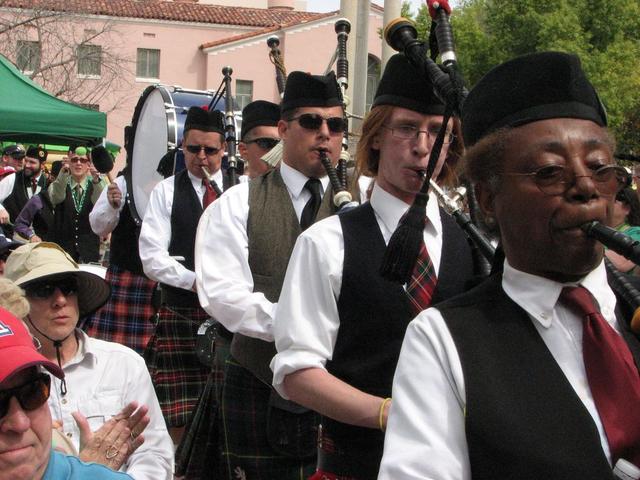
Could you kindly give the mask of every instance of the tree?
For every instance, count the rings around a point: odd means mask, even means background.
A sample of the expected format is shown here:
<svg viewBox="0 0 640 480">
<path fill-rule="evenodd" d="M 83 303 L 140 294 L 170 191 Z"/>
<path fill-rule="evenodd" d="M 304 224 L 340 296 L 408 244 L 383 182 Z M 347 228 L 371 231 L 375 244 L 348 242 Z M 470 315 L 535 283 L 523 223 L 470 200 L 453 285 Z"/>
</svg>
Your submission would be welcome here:
<svg viewBox="0 0 640 480">
<path fill-rule="evenodd" d="M 640 153 L 640 140 L 637 128 L 640 117 L 640 3 L 636 0 L 605 0 L 601 2 L 589 2 L 585 0 L 559 0 L 547 3 L 531 0 L 463 0 L 451 17 L 459 60 L 469 87 L 476 83 L 490 68 L 510 58 L 527 53 L 550 50 L 563 51 L 578 54 L 589 77 L 599 93 L 609 115 L 609 123 L 617 137 L 620 149 L 636 154 Z"/>
<path fill-rule="evenodd" d="M 28 10 L 2 8 L 4 3 L 0 0 L 0 52 L 15 64 L 29 77 L 55 96 L 76 104 L 90 108 L 99 108 L 103 112 L 115 109 L 120 102 L 115 102 L 107 107 L 99 103 L 109 93 L 120 93 L 122 98 L 129 94 L 129 87 L 123 80 L 123 72 L 132 68 L 134 62 L 121 54 L 123 42 L 112 21 L 101 19 L 91 20 L 82 16 L 36 9 Z"/>
</svg>

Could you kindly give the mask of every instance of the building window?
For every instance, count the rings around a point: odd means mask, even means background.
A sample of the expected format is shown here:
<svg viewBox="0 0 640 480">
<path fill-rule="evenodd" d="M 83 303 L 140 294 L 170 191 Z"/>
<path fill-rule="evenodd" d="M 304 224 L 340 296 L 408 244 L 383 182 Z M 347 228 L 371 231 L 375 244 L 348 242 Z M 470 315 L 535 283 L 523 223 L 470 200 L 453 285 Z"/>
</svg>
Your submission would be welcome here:
<svg viewBox="0 0 640 480">
<path fill-rule="evenodd" d="M 366 96 L 366 112 L 370 111 L 379 82 L 380 76 L 380 72 L 381 68 L 380 61 L 373 56 L 369 54 L 368 59 L 367 73 Z"/>
<path fill-rule="evenodd" d="M 237 104 L 236 108 L 241 111 L 248 103 L 252 102 L 253 92 L 253 81 L 247 80 L 241 80 L 237 79 L 236 82 L 236 100 Z"/>
<path fill-rule="evenodd" d="M 159 71 L 160 49 L 151 49 L 137 48 L 137 58 L 136 77 L 140 78 L 157 79 L 159 78 Z"/>
<path fill-rule="evenodd" d="M 101 73 L 102 53 L 101 46 L 86 44 L 77 46 L 78 70 L 78 75 L 85 76 L 99 77 Z"/>
<path fill-rule="evenodd" d="M 17 40 L 17 48 L 16 65 L 18 69 L 24 72 L 34 72 L 39 68 L 41 53 L 40 42 L 36 41 Z"/>
</svg>

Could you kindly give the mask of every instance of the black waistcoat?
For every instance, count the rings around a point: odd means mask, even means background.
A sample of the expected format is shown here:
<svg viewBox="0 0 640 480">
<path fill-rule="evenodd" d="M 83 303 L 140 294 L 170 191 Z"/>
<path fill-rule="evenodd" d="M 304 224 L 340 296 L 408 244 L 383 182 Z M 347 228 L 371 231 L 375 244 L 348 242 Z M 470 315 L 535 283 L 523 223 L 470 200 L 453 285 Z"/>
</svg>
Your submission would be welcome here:
<svg viewBox="0 0 640 480">
<path fill-rule="evenodd" d="M 90 229 L 89 214 L 93 207 L 91 197 L 94 187 L 93 182 L 89 182 L 80 213 L 76 211 L 70 186 L 67 184 L 65 199 L 54 207 L 54 230 L 53 239 L 79 263 L 99 262 L 99 254 L 100 238 Z"/>
<path fill-rule="evenodd" d="M 202 205 L 194 189 L 186 168 L 174 176 L 174 188 L 171 217 L 171 237 L 168 251 L 171 256 L 181 256 L 186 259 L 181 264 L 191 271 L 195 269 L 194 253 L 196 233 L 199 220 L 203 212 Z M 170 306 L 200 308 L 197 293 L 163 284 L 162 283 L 163 299 Z M 227 176 L 223 174 L 223 189 L 229 188 Z"/>
<path fill-rule="evenodd" d="M 185 169 L 174 176 L 174 187 L 171 218 L 171 237 L 168 251 L 171 256 L 182 256 L 185 260 L 181 262 L 184 267 L 192 271 L 195 269 L 194 257 L 195 239 L 198 222 L 203 211 L 201 203 L 193 187 L 187 170 Z M 163 296 L 164 300 L 168 305 L 180 307 L 199 307 L 197 293 L 164 284 L 162 284 Z"/>
<path fill-rule="evenodd" d="M 38 194 L 42 203 L 42 208 L 34 215 L 32 224 L 35 234 L 45 241 L 49 241 L 53 235 L 54 223 L 54 210 L 47 191 L 45 190 Z"/>
<path fill-rule="evenodd" d="M 452 335 L 461 360 L 465 383 L 466 399 L 466 433 L 473 479 L 564 480 L 568 479 L 593 480 L 613 479 L 612 471 L 602 450 L 599 435 L 593 420 L 546 346 L 526 313 L 506 295 L 501 285 L 501 275 L 494 275 L 477 288 L 462 296 L 438 306 Z M 623 335 L 635 357 L 636 365 L 640 365 L 640 343 L 629 333 L 627 322 L 620 322 L 625 330 Z M 619 319 L 625 317 L 623 304 L 617 311 Z"/>
<path fill-rule="evenodd" d="M 24 171 L 15 172 L 15 179 L 12 191 L 8 197 L 4 200 L 2 204 L 9 214 L 12 222 L 14 222 L 29 199 L 27 188 L 31 188 L 30 180 L 27 180 L 24 175 Z M 38 181 L 41 191 L 46 189 L 47 183 L 45 175 L 40 175 Z"/>
<path fill-rule="evenodd" d="M 344 260 L 341 291 L 338 303 L 340 325 L 332 358 L 326 365 L 328 371 L 345 382 L 367 393 L 382 397 L 390 397 L 393 377 L 406 327 L 414 316 L 403 285 L 383 279 L 379 273 L 386 246 L 370 203 L 365 203 L 359 207 L 339 215 L 344 239 Z M 463 233 L 448 214 L 441 211 L 443 231 L 442 253 L 437 284 L 433 297 L 433 304 L 469 289 L 473 278 L 473 268 L 471 250 Z M 358 472 L 358 479 L 376 479 L 382 452 L 384 435 L 381 431 L 349 425 L 323 417 L 323 428 L 336 443 L 347 450 L 350 458 L 345 458 L 346 462 L 351 463 L 349 470 Z"/>
<path fill-rule="evenodd" d="M 111 234 L 109 263 L 139 275 L 144 275 L 143 269 L 139 254 L 138 238 L 139 236 L 139 229 L 132 217 L 129 206 L 130 199 L 128 191 L 124 199 L 124 205 L 120 213 L 118 223 Z"/>
</svg>

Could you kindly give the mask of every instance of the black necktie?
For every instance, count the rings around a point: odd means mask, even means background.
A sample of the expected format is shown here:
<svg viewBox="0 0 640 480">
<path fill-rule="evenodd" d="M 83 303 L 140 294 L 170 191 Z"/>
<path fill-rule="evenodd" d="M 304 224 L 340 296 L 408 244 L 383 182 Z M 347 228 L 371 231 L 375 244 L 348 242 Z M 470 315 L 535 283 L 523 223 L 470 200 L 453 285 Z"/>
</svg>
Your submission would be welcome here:
<svg viewBox="0 0 640 480">
<path fill-rule="evenodd" d="M 306 204 L 302 212 L 300 222 L 301 229 L 304 231 L 312 224 L 313 224 L 322 200 L 321 193 L 321 182 L 317 179 L 312 178 L 307 181 L 304 187 L 311 193 L 311 197 Z"/>
</svg>

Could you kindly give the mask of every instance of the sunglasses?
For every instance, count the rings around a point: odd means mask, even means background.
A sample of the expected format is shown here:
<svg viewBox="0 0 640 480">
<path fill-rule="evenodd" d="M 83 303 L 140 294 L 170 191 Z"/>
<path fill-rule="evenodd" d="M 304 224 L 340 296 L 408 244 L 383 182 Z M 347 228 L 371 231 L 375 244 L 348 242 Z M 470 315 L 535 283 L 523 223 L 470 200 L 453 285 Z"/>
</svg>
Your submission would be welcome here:
<svg viewBox="0 0 640 480">
<path fill-rule="evenodd" d="M 342 133 L 345 128 L 345 123 L 343 117 L 332 117 L 326 118 L 318 114 L 306 113 L 290 119 L 289 121 L 298 121 L 300 126 L 308 130 L 317 130 L 321 128 L 322 124 L 326 121 L 329 131 L 333 133 Z"/>
<path fill-rule="evenodd" d="M 186 150 L 193 154 L 199 154 L 201 150 L 204 150 L 206 156 L 211 156 L 215 155 L 222 149 L 203 145 L 186 145 Z"/>
<path fill-rule="evenodd" d="M 0 390 L 0 418 L 4 418 L 8 413 L 11 400 L 14 396 L 24 411 L 32 411 L 40 407 L 49 399 L 51 380 L 49 375 L 45 373 L 40 373 L 37 377 L 22 385 L 10 389 Z"/>
<path fill-rule="evenodd" d="M 73 157 L 69 159 L 70 164 L 71 163 L 88 163 L 89 161 L 89 159 L 85 157 Z"/>
<path fill-rule="evenodd" d="M 45 299 L 50 297 L 54 294 L 56 289 L 59 289 L 64 296 L 68 296 L 77 293 L 78 289 L 77 281 L 73 278 L 69 278 L 58 281 L 54 283 L 43 282 L 25 286 L 26 296 L 34 298 Z"/>
<path fill-rule="evenodd" d="M 252 140 L 244 141 L 246 145 L 253 143 L 257 144 L 259 148 L 266 150 L 270 150 L 275 147 L 275 145 L 281 140 L 275 138 L 262 137 L 264 138 L 257 138 Z"/>
</svg>

